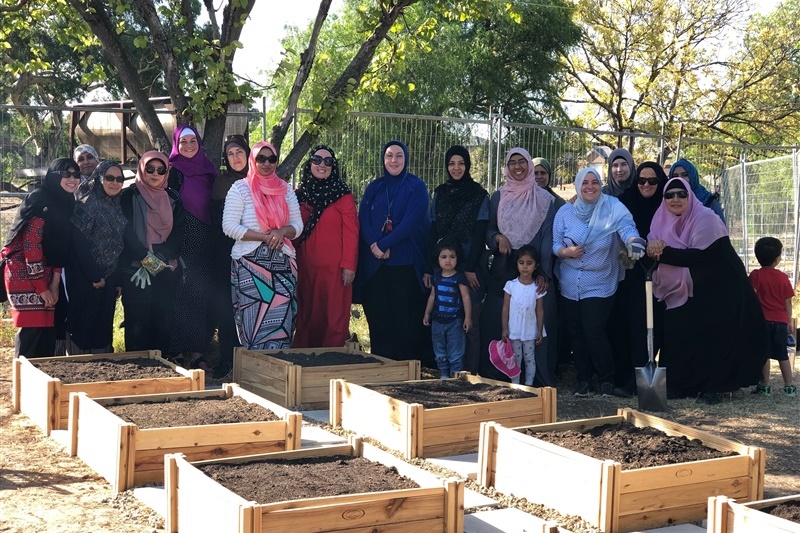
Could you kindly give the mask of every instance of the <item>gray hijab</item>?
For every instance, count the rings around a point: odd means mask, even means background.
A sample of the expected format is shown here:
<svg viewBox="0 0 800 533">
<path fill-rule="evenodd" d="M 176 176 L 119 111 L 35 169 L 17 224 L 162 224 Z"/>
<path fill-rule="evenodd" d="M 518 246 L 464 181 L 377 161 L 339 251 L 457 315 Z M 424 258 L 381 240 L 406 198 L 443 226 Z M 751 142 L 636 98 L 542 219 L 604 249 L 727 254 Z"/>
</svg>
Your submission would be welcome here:
<svg viewBox="0 0 800 533">
<path fill-rule="evenodd" d="M 601 191 L 614 197 L 618 197 L 634 183 L 636 168 L 631 154 L 627 149 L 619 148 L 612 151 L 608 158 L 607 175 L 606 183 Z M 622 184 L 617 183 L 612 176 L 612 166 L 615 160 L 623 158 L 628 164 L 630 175 Z"/>
</svg>

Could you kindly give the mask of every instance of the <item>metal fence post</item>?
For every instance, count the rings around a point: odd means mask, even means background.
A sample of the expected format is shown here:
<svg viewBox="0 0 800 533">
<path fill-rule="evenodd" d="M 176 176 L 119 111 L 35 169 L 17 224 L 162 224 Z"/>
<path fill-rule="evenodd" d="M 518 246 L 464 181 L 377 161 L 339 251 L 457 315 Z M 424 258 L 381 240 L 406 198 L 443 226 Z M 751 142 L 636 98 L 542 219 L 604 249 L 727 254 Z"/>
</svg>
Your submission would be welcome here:
<svg viewBox="0 0 800 533">
<path fill-rule="evenodd" d="M 742 187 L 742 221 L 743 243 L 744 264 L 747 271 L 749 272 L 749 243 L 748 238 L 747 199 L 748 197 L 746 171 L 746 154 L 743 152 L 740 153 L 740 171 Z"/>
<path fill-rule="evenodd" d="M 800 205 L 798 205 L 800 194 L 798 187 L 800 187 L 800 180 L 798 174 L 798 155 L 800 155 L 797 148 L 794 148 L 792 156 L 793 199 L 794 205 L 793 213 L 794 219 L 794 231 L 793 254 L 792 260 L 793 262 L 793 273 L 792 282 L 794 287 L 798 280 L 798 274 L 799 270 L 798 263 L 799 254 L 798 253 L 798 243 L 800 240 Z"/>
</svg>

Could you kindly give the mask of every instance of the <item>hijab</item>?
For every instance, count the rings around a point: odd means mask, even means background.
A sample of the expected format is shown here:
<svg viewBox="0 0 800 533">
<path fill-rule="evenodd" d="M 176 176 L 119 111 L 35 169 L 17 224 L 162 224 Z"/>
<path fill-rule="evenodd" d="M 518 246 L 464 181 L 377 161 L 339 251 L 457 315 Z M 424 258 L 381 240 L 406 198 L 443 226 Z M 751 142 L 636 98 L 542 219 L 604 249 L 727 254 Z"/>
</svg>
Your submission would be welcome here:
<svg viewBox="0 0 800 533">
<path fill-rule="evenodd" d="M 93 172 L 89 182 L 90 186 L 84 189 L 85 193 L 81 200 L 77 202 L 72 217 L 72 223 L 86 238 L 90 245 L 90 251 L 103 276 L 106 277 L 113 272 L 116 267 L 118 259 L 123 249 L 123 233 L 127 218 L 123 214 L 120 202 L 121 193 L 113 197 L 108 195 L 103 186 L 103 177 L 111 167 L 116 167 L 122 172 L 122 168 L 118 163 L 111 161 L 102 161 Z"/>
<path fill-rule="evenodd" d="M 40 186 L 33 192 L 25 198 L 18 211 L 9 233 L 6 247 L 20 234 L 30 220 L 36 217 L 41 218 L 45 221 L 42 239 L 43 254 L 47 264 L 54 267 L 62 267 L 67 264 L 71 248 L 71 235 L 72 227 L 70 220 L 75 203 L 75 198 L 73 194 L 66 191 L 61 187 L 61 172 L 72 169 L 79 173 L 79 166 L 75 161 L 69 158 L 60 158 L 51 162 Z"/>
<path fill-rule="evenodd" d="M 487 191 L 470 176 L 471 162 L 469 151 L 462 146 L 455 145 L 449 148 L 445 155 L 445 167 L 448 177 L 447 181 L 436 188 L 434 194 L 436 201 L 436 218 L 435 222 L 439 237 L 455 238 L 461 242 L 466 242 L 470 240 L 481 205 L 488 196 Z M 465 171 L 461 179 L 455 180 L 447 169 L 450 161 L 455 155 L 463 157 L 465 165 Z"/>
<path fill-rule="evenodd" d="M 506 181 L 499 189 L 501 194 L 497 212 L 498 230 L 508 239 L 513 249 L 518 249 L 522 246 L 530 243 L 541 227 L 554 200 L 552 196 L 536 185 L 534 177 L 534 166 L 530 154 L 523 148 L 517 147 L 510 150 L 506 156 L 503 171 Z M 508 167 L 508 162 L 513 155 L 520 155 L 528 162 L 528 173 L 523 180 L 517 181 L 510 174 Z"/>
<path fill-rule="evenodd" d="M 305 224 L 297 244 L 298 246 L 307 240 L 320 218 L 324 210 L 343 196 L 352 192 L 343 180 L 340 172 L 339 163 L 333 150 L 325 145 L 317 145 L 309 152 L 309 158 L 303 166 L 301 181 L 296 193 L 299 203 L 307 203 L 313 208 L 312 212 Z M 333 159 L 330 175 L 325 179 L 319 179 L 313 176 L 311 169 L 311 157 L 320 150 L 327 150 Z"/>
<path fill-rule="evenodd" d="M 585 237 L 580 244 L 584 245 L 616 232 L 621 226 L 628 225 L 634 226 L 634 222 L 630 213 L 618 199 L 605 193 L 601 192 L 597 200 L 593 202 L 588 202 L 583 199 L 581 193 L 581 187 L 588 174 L 594 174 L 602 188 L 602 179 L 596 170 L 589 168 L 584 168 L 577 173 L 574 184 L 577 195 L 573 208 L 578 219 L 584 222 L 588 222 L 588 227 Z"/>
<path fill-rule="evenodd" d="M 663 193 L 667 178 L 660 164 L 650 161 L 639 164 L 636 170 L 634 185 L 622 193 L 619 199 L 628 209 L 633 217 L 635 223 L 640 236 L 645 236 L 649 234 L 651 222 L 656 211 L 661 204 L 663 199 Z M 643 198 L 637 182 L 641 172 L 644 168 L 649 168 L 655 171 L 658 182 L 656 190 L 653 196 L 649 198 Z"/>
<path fill-rule="evenodd" d="M 181 172 L 183 176 L 183 182 L 179 190 L 181 199 L 187 212 L 205 224 L 211 225 L 210 204 L 213 185 L 217 172 L 215 166 L 205 154 L 202 147 L 200 137 L 196 129 L 191 126 L 179 126 L 173 133 L 173 144 L 169 158 L 169 162 L 171 166 Z M 192 134 L 197 138 L 198 150 L 192 157 L 188 158 L 180 153 L 179 148 L 180 138 Z"/>
<path fill-rule="evenodd" d="M 249 155 L 249 167 L 246 179 L 250 188 L 257 218 L 262 232 L 283 227 L 289 222 L 289 209 L 285 197 L 288 187 L 287 183 L 274 172 L 268 176 L 262 176 L 258 173 L 255 159 L 265 147 L 270 149 L 274 155 L 278 156 L 277 151 L 273 145 L 265 141 L 260 141 L 254 145 Z M 289 239 L 285 238 L 283 243 L 293 250 L 294 248 Z"/>
<path fill-rule="evenodd" d="M 555 204 L 557 210 L 567 202 L 552 189 L 551 185 L 553 174 L 552 166 L 547 159 L 539 157 L 532 159 L 534 170 L 536 166 L 542 166 L 546 170 L 548 178 L 547 185 L 543 188 L 546 190 L 553 196 Z"/>
<path fill-rule="evenodd" d="M 151 252 L 153 244 L 159 244 L 165 242 L 172 230 L 173 224 L 173 211 L 167 188 L 169 161 L 165 155 L 157 151 L 147 151 L 139 160 L 135 182 L 136 186 L 146 206 L 146 224 L 145 245 Z M 167 171 L 163 176 L 162 181 L 155 187 L 149 185 L 143 178 L 147 164 L 156 159 L 163 163 Z"/>
<path fill-rule="evenodd" d="M 612 151 L 608 158 L 607 179 L 607 183 L 604 187 L 602 192 L 614 197 L 619 197 L 623 192 L 631 187 L 634 181 L 636 167 L 631 153 L 627 149 L 619 148 Z M 613 163 L 618 159 L 623 159 L 627 162 L 629 169 L 629 177 L 621 184 L 617 183 L 612 176 L 612 169 Z"/>
<path fill-rule="evenodd" d="M 662 201 L 653 218 L 648 240 L 662 240 L 670 247 L 680 249 L 705 249 L 718 239 L 729 235 L 727 229 L 717 214 L 703 205 L 693 192 L 689 183 L 682 178 L 672 178 L 666 183 L 665 191 L 675 188 L 687 189 L 689 200 L 686 211 L 680 216 L 673 215 L 666 206 L 666 199 Z M 665 301 L 668 309 L 679 307 L 687 302 L 689 297 L 693 297 L 693 281 L 688 268 L 669 265 L 661 263 L 653 275 L 654 295 L 661 301 Z"/>
<path fill-rule="evenodd" d="M 687 160 L 682 158 L 674 162 L 671 167 L 669 177 L 671 179 L 675 178 L 674 174 L 676 167 L 681 167 L 685 169 L 688 175 L 688 183 L 694 195 L 704 207 L 712 198 L 712 193 L 708 191 L 705 187 L 700 184 L 699 175 L 697 169 L 692 163 Z"/>
<path fill-rule="evenodd" d="M 227 193 L 234 182 L 246 178 L 249 167 L 250 146 L 243 135 L 236 134 L 228 137 L 224 143 L 223 152 L 223 161 L 226 167 L 226 171 L 217 177 L 214 181 L 212 192 L 212 200 L 219 202 L 224 202 Z M 240 171 L 234 170 L 229 161 L 227 154 L 229 149 L 234 146 L 243 149 L 245 153 L 246 163 L 244 168 Z"/>
<path fill-rule="evenodd" d="M 88 144 L 82 144 L 77 146 L 73 152 L 73 160 L 77 161 L 78 157 L 83 153 L 88 153 L 94 157 L 98 162 L 100 162 L 100 158 L 97 152 L 94 147 Z M 80 181 L 84 182 L 90 179 L 90 176 L 85 176 L 81 174 L 82 180 Z"/>
</svg>

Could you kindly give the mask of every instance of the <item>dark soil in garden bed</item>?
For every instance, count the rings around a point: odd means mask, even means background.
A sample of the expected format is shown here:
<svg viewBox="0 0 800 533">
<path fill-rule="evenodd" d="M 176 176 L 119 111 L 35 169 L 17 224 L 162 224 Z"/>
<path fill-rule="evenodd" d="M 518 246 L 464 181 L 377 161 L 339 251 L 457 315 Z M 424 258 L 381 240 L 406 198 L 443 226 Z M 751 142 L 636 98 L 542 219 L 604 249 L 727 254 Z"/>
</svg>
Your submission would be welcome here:
<svg viewBox="0 0 800 533">
<path fill-rule="evenodd" d="M 134 358 L 118 360 L 102 359 L 88 361 L 71 359 L 67 357 L 56 360 L 38 362 L 34 360 L 30 361 L 33 365 L 50 376 L 68 384 L 80 383 L 144 379 L 181 377 L 181 375 L 172 368 L 157 360 L 149 358 Z"/>
<path fill-rule="evenodd" d="M 780 504 L 776 506 L 772 506 L 760 509 L 765 512 L 773 516 L 785 519 L 796 523 L 800 523 L 800 501 L 788 501 Z"/>
<path fill-rule="evenodd" d="M 243 498 L 263 504 L 281 501 L 371 492 L 418 488 L 418 484 L 398 474 L 396 469 L 358 457 L 335 456 L 331 457 L 267 461 L 238 464 L 212 464 L 199 467 L 204 473 Z"/>
<path fill-rule="evenodd" d="M 450 379 L 448 380 L 437 380 L 380 385 L 372 385 L 367 388 L 408 403 L 419 403 L 428 409 L 475 403 L 482 403 L 515 399 L 537 397 L 534 393 L 514 388 L 481 383 L 473 383 L 460 379 Z"/>
<path fill-rule="evenodd" d="M 318 353 L 295 353 L 279 352 L 267 354 L 271 357 L 274 357 L 297 365 L 306 367 L 323 366 L 332 366 L 352 364 L 380 363 L 381 361 L 372 357 L 367 357 L 356 354 L 329 351 Z"/>
<path fill-rule="evenodd" d="M 584 432 L 575 431 L 551 432 L 537 432 L 527 429 L 526 434 L 600 460 L 609 459 L 621 463 L 624 470 L 644 468 L 733 456 L 738 455 L 734 452 L 726 452 L 707 447 L 696 439 L 670 436 L 660 430 L 649 427 L 638 427 L 628 424 L 609 424 L 589 429 Z"/>
<path fill-rule="evenodd" d="M 280 420 L 273 412 L 262 406 L 254 403 L 250 403 L 238 396 L 227 398 L 220 397 L 198 399 L 188 398 L 176 400 L 157 402 L 146 402 L 107 406 L 107 409 L 126 421 L 137 425 L 140 429 L 174 427 Z"/>
</svg>

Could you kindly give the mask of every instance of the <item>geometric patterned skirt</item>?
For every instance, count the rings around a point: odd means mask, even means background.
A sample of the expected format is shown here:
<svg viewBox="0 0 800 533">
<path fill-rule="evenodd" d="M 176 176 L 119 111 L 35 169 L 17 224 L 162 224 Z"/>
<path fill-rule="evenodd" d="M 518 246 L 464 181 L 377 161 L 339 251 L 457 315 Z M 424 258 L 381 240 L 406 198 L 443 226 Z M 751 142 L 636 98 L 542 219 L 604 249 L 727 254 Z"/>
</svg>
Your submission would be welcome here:
<svg viewBox="0 0 800 533">
<path fill-rule="evenodd" d="M 297 276 L 296 260 L 279 250 L 273 250 L 262 243 L 256 250 L 237 259 L 232 260 L 231 270 L 232 298 L 235 322 L 239 339 L 245 348 L 253 350 L 283 349 L 290 348 L 295 326 L 297 306 L 295 291 Z"/>
</svg>

